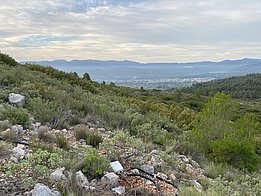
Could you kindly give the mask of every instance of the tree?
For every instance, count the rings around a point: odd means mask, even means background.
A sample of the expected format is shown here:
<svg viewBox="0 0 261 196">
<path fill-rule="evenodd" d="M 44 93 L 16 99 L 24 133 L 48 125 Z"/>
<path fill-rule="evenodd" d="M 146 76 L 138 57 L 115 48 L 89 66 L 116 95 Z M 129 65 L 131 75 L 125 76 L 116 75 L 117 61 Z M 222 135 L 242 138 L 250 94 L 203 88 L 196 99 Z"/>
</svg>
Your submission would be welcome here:
<svg viewBox="0 0 261 196">
<path fill-rule="evenodd" d="M 198 114 L 194 122 L 194 128 L 189 134 L 189 140 L 198 152 L 202 153 L 210 159 L 231 164 L 239 168 L 245 168 L 251 171 L 258 169 L 260 159 L 256 152 L 257 147 L 255 140 L 258 134 L 260 134 L 260 124 L 257 117 L 253 114 L 246 114 L 238 118 L 238 112 L 240 108 L 238 102 L 233 100 L 228 96 L 223 93 L 217 93 L 206 105 L 202 112 Z"/>
<path fill-rule="evenodd" d="M 91 80 L 90 75 L 86 72 L 85 74 L 84 72 L 83 79 L 90 80 Z"/>
</svg>

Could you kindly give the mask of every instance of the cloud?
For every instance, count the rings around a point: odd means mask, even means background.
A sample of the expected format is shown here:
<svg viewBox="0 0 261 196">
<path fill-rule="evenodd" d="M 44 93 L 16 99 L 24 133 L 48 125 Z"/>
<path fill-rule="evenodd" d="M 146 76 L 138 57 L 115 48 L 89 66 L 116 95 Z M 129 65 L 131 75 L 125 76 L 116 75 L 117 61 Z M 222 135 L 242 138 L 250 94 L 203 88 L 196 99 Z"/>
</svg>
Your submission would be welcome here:
<svg viewBox="0 0 261 196">
<path fill-rule="evenodd" d="M 261 50 L 261 27 L 261 2 L 257 0 L 244 1 L 240 0 L 163 0 L 89 0 L 58 0 L 10 1 L 0 0 L 0 49 L 20 60 L 55 59 L 59 58 L 72 59 L 124 59 L 137 60 L 142 62 L 167 61 L 180 61 L 217 60 L 250 57 L 260 58 Z"/>
</svg>

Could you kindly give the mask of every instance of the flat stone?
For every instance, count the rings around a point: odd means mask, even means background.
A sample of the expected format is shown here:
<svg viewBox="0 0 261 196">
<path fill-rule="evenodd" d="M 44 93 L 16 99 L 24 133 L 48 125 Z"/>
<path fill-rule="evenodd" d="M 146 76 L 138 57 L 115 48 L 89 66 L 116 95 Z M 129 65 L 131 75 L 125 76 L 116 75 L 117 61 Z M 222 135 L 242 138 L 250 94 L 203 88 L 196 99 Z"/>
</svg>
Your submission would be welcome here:
<svg viewBox="0 0 261 196">
<path fill-rule="evenodd" d="M 118 161 L 113 161 L 115 162 L 111 162 L 110 165 L 113 170 L 115 173 L 122 172 L 123 170 L 123 168 L 120 162 Z"/>
<path fill-rule="evenodd" d="M 34 187 L 34 189 L 32 191 L 32 196 L 61 196 L 61 194 L 57 191 L 51 191 L 48 186 L 45 185 L 40 183 L 37 183 Z"/>
<path fill-rule="evenodd" d="M 101 181 L 102 183 L 111 185 L 111 187 L 116 187 L 118 185 L 119 177 L 119 176 L 112 172 L 110 172 L 106 174 L 101 178 Z"/>
<path fill-rule="evenodd" d="M 140 168 L 146 172 L 150 174 L 154 174 L 154 166 L 150 165 L 142 165 Z"/>
<path fill-rule="evenodd" d="M 124 194 L 125 192 L 125 187 L 121 186 L 113 188 L 112 187 L 112 191 L 120 195 Z"/>
</svg>

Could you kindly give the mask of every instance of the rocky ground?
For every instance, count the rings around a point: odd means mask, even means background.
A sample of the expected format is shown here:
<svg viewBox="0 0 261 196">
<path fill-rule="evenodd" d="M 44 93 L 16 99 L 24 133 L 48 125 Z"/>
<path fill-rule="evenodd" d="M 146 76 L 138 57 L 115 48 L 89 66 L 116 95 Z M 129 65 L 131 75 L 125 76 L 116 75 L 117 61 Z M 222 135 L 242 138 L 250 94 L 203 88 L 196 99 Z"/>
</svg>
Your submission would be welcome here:
<svg viewBox="0 0 261 196">
<path fill-rule="evenodd" d="M 105 128 L 99 127 L 99 123 L 95 124 L 80 125 L 66 129 L 53 129 L 48 126 L 43 126 L 38 122 L 31 118 L 31 127 L 27 129 L 20 125 L 13 125 L 6 120 L 0 122 L 0 165 L 0 195 L 6 196 L 17 195 L 48 196 L 58 196 L 63 194 L 58 191 L 70 187 L 75 195 L 178 195 L 180 185 L 189 185 L 195 187 L 200 193 L 202 190 L 201 182 L 211 183 L 213 180 L 205 176 L 203 170 L 198 163 L 187 157 L 176 153 L 170 150 L 166 151 L 154 145 L 149 145 L 122 132 L 113 132 L 105 130 Z M 108 158 L 111 162 L 109 163 L 110 167 L 99 177 L 88 178 L 80 169 L 74 173 L 65 167 L 55 167 L 55 161 L 65 161 L 65 159 L 52 157 L 51 162 L 46 161 L 42 156 L 49 155 L 47 151 L 38 151 L 34 152 L 37 148 L 41 149 L 45 148 L 51 151 L 59 150 L 60 154 L 69 153 L 73 154 L 80 158 L 85 156 L 88 149 L 93 149 L 93 146 L 87 144 L 85 139 L 81 138 L 80 131 L 84 129 L 101 136 L 101 143 L 97 146 L 98 154 Z M 24 97 L 14 94 L 10 94 L 9 99 L 9 103 L 19 105 L 24 103 Z M 60 144 L 56 142 L 58 137 L 62 138 Z M 47 163 L 39 163 L 39 161 L 43 160 Z M 76 161 L 73 166 L 78 164 Z M 30 164 L 27 160 L 31 160 Z M 42 171 L 38 173 L 34 171 Z"/>
<path fill-rule="evenodd" d="M 118 195 L 134 195 L 143 189 L 143 195 L 145 191 L 149 194 L 154 195 L 162 194 L 163 195 L 175 195 L 178 191 L 179 184 L 189 184 L 197 188 L 200 193 L 202 187 L 200 182 L 206 180 L 210 182 L 212 180 L 203 175 L 203 171 L 198 163 L 190 159 L 184 155 L 174 154 L 168 154 L 160 149 L 154 149 L 149 152 L 124 145 L 120 140 L 111 145 L 107 145 L 105 149 L 102 144 L 98 151 L 105 156 L 112 151 L 121 154 L 121 161 L 111 161 L 110 168 L 101 179 L 89 180 L 80 170 L 76 174 L 76 182 L 79 186 L 84 188 L 89 193 L 94 193 L 94 195 L 100 195 L 99 191 L 103 191 L 102 195 Z M 23 170 L 11 176 L 7 171 L 1 170 L 0 177 L 0 195 L 60 195 L 56 187 L 55 182 L 68 181 L 65 168 L 57 168 L 50 170 L 51 174 L 45 182 L 37 183 L 32 190 L 26 190 L 19 176 L 22 176 Z M 0 161 L 3 169 L 8 164 L 21 162 L 32 153 L 31 144 L 36 137 L 38 131 L 42 129 L 41 124 L 37 122 L 32 124 L 32 129 L 24 129 L 19 125 L 14 125 L 2 132 L 1 135 L 20 135 L 17 139 L 16 143 L 12 142 L 4 141 L 3 136 L 0 144 L 5 147 L 8 151 L 5 156 L 3 154 Z M 83 140 L 77 141 L 74 134 L 74 127 L 60 130 L 43 127 L 48 129 L 50 133 L 57 134 L 63 134 L 68 141 L 71 149 L 86 148 L 91 147 Z M 109 141 L 114 137 L 114 133 L 107 131 L 103 128 L 98 128 L 94 126 L 88 129 L 95 131 L 102 135 L 105 141 Z"/>
</svg>

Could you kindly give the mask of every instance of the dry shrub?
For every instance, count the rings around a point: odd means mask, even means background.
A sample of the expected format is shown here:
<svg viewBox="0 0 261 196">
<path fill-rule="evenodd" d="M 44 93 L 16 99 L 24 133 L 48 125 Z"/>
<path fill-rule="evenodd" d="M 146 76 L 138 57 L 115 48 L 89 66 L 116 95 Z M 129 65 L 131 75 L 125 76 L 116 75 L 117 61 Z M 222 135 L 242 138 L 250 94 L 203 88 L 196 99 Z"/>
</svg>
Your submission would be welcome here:
<svg viewBox="0 0 261 196">
<path fill-rule="evenodd" d="M 56 142 L 56 138 L 54 134 L 53 136 L 53 134 L 49 132 L 49 128 L 45 126 L 42 126 L 38 129 L 37 134 L 38 138 L 41 142 L 42 141 L 49 143 L 54 143 Z"/>
<path fill-rule="evenodd" d="M 76 125 L 74 128 L 74 133 L 76 140 L 78 140 L 82 139 L 86 140 L 87 134 L 89 130 L 88 127 L 82 124 L 78 124 L 80 125 Z"/>
</svg>

